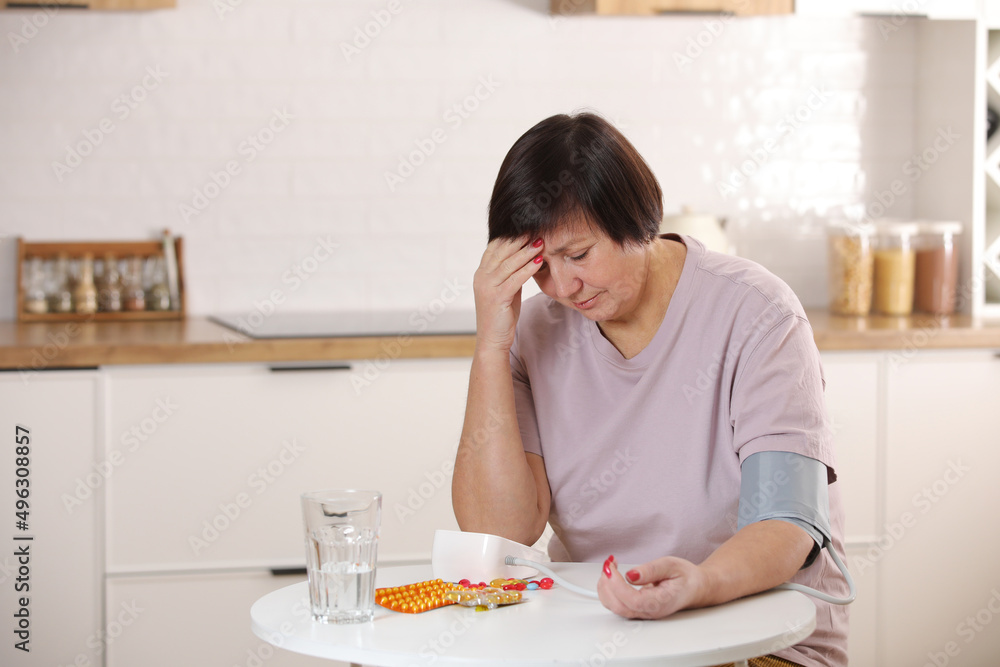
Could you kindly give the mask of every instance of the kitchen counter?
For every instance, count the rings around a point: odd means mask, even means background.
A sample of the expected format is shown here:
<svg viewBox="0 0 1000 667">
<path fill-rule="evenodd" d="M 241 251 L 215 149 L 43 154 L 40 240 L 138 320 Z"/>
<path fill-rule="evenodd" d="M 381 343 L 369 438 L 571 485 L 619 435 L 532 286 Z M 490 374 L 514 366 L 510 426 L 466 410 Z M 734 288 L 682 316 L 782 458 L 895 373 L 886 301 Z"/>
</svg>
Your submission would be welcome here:
<svg viewBox="0 0 1000 667">
<path fill-rule="evenodd" d="M 823 310 L 808 310 L 807 315 L 812 325 L 817 346 L 821 351 L 942 349 L 967 348 L 1000 348 L 1000 320 L 975 319 L 967 315 L 937 316 L 920 313 L 905 317 L 874 315 L 863 317 L 834 316 Z"/>
<path fill-rule="evenodd" d="M 398 334 L 382 336 L 263 339 L 254 339 L 205 318 L 194 317 L 183 320 L 165 321 L 78 323 L 32 323 L 0 322 L 0 369 L 37 370 L 45 369 L 91 367 L 106 365 L 253 362 L 312 362 L 357 359 L 463 357 L 471 356 L 475 342 L 474 335 L 412 335 Z"/>
<path fill-rule="evenodd" d="M 252 362 L 305 362 L 389 358 L 439 358 L 472 356 L 476 337 L 468 334 L 407 335 L 266 339 L 254 339 L 199 316 L 177 321 L 77 323 L 32 323 L 0 322 L 0 369 L 17 370 L 94 367 L 105 365 Z M 922 315 L 901 318 L 876 316 L 861 318 L 831 316 L 824 311 L 808 311 L 819 350 L 894 350 L 968 348 L 1000 348 L 1000 320 L 976 320 L 963 314 L 945 318 Z"/>
</svg>

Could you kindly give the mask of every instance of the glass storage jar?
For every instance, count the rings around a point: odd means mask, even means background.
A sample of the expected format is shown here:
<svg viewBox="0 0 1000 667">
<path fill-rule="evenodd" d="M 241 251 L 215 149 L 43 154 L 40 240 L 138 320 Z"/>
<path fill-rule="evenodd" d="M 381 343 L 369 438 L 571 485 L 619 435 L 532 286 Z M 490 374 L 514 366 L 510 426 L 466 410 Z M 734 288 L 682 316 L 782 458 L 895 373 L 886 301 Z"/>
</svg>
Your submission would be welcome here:
<svg viewBox="0 0 1000 667">
<path fill-rule="evenodd" d="M 843 221 L 831 224 L 827 229 L 828 245 L 828 285 L 831 313 L 839 315 L 867 315 L 871 307 L 872 300 L 874 259 L 872 227 Z"/>
<path fill-rule="evenodd" d="M 919 228 L 917 223 L 889 221 L 877 221 L 876 225 L 877 233 L 874 256 L 874 308 L 877 312 L 888 315 L 903 316 L 908 315 L 912 312 L 914 295 L 915 259 L 914 238 Z"/>
<path fill-rule="evenodd" d="M 946 315 L 954 313 L 956 305 L 956 291 L 958 276 L 958 262 L 959 258 L 956 236 L 962 232 L 963 227 L 960 222 L 921 222 L 916 241 L 915 284 L 915 295 L 914 306 L 916 310 L 933 314 Z"/>
</svg>

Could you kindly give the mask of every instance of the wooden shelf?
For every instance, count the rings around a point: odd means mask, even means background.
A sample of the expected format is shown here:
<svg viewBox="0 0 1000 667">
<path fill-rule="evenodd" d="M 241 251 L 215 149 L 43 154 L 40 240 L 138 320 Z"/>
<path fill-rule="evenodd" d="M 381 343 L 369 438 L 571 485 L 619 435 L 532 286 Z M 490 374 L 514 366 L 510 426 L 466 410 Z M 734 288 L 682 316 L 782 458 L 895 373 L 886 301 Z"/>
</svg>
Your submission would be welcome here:
<svg viewBox="0 0 1000 667">
<path fill-rule="evenodd" d="M 596 14 L 601 15 L 641 15 L 648 16 L 673 12 L 728 13 L 742 16 L 790 14 L 794 13 L 794 0 L 550 0 L 550 10 L 551 14 L 574 15 Z"/>
<path fill-rule="evenodd" d="M 164 255 L 164 241 L 156 241 L 27 242 L 18 238 L 18 273 L 16 306 L 19 322 L 51 322 L 55 321 L 70 322 L 154 320 L 169 320 L 184 319 L 186 310 L 182 257 L 183 247 L 182 238 L 173 238 L 174 250 L 177 262 L 177 291 L 179 303 L 172 310 L 158 311 L 154 310 L 84 313 L 32 313 L 25 310 L 24 270 L 27 259 L 34 258 L 52 260 L 64 255 L 73 260 L 89 254 L 97 261 L 109 253 L 120 259 L 134 255 L 144 259 Z"/>
</svg>

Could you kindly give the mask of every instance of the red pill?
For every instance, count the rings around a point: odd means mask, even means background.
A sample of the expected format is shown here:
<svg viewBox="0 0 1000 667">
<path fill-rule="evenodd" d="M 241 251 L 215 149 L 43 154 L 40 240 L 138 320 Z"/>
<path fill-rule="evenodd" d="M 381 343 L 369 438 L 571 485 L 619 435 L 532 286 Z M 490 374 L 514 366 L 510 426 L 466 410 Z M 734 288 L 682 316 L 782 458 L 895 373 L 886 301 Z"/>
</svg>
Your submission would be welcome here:
<svg viewBox="0 0 1000 667">
<path fill-rule="evenodd" d="M 543 589 L 551 589 L 554 583 L 552 579 L 548 577 L 544 577 L 539 582 L 539 587 Z"/>
<path fill-rule="evenodd" d="M 458 583 L 463 586 L 469 587 L 471 583 L 469 579 L 461 579 Z"/>
</svg>

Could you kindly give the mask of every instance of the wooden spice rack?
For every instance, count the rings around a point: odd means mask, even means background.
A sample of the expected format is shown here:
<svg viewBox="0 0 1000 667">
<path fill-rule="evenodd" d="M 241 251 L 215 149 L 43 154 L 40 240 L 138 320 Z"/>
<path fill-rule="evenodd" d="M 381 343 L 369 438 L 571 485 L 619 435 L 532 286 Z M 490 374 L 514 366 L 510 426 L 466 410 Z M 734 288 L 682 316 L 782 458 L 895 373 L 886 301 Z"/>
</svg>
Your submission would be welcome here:
<svg viewBox="0 0 1000 667">
<path fill-rule="evenodd" d="M 36 257 L 45 260 L 52 260 L 64 254 L 72 261 L 90 253 L 96 261 L 102 258 L 109 252 L 117 258 L 136 256 L 145 259 L 164 255 L 164 241 L 50 242 L 27 242 L 23 239 L 18 238 L 18 259 L 17 304 L 18 322 L 82 321 L 172 320 L 184 319 L 186 315 L 186 299 L 184 285 L 182 253 L 183 245 L 181 237 L 174 237 L 173 242 L 177 265 L 177 285 L 179 304 L 175 309 L 159 311 L 154 310 L 84 313 L 33 313 L 25 311 L 25 293 L 24 282 L 25 260 Z"/>
</svg>

